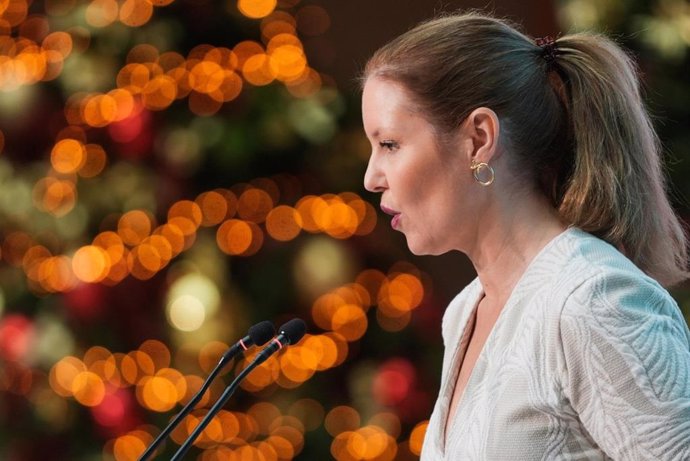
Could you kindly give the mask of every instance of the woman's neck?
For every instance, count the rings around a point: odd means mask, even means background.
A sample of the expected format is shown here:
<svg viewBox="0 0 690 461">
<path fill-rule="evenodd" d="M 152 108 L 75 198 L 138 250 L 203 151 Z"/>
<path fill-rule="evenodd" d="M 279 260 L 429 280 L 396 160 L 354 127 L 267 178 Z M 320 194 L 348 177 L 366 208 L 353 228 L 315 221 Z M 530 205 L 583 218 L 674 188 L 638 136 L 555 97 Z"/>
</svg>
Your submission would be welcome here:
<svg viewBox="0 0 690 461">
<path fill-rule="evenodd" d="M 521 195 L 517 200 L 514 195 L 502 203 L 497 203 L 492 210 L 488 210 L 489 215 L 479 223 L 477 237 L 474 247 L 467 253 L 474 266 L 483 287 L 486 299 L 492 305 L 502 306 L 509 297 L 520 278 L 536 255 L 555 237 L 564 231 L 567 227 L 559 218 L 558 214 L 543 197 L 537 194 Z"/>
</svg>

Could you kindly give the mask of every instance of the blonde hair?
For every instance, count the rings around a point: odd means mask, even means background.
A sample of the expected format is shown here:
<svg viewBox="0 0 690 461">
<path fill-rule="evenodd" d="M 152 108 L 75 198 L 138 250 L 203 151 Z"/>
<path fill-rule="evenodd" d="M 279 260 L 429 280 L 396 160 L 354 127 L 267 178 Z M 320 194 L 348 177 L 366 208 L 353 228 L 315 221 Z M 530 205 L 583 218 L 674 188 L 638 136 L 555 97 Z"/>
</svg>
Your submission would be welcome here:
<svg viewBox="0 0 690 461">
<path fill-rule="evenodd" d="M 379 49 L 367 63 L 362 80 L 375 76 L 395 81 L 405 86 L 441 137 L 454 131 L 473 109 L 484 106 L 493 109 L 501 120 L 504 140 L 514 158 L 513 166 L 518 167 L 548 197 L 564 221 L 600 237 L 623 251 L 637 266 L 664 285 L 672 285 L 687 279 L 687 241 L 682 227 L 669 202 L 661 163 L 660 144 L 642 101 L 635 64 L 620 47 L 607 37 L 591 33 L 581 33 L 560 37 L 555 41 L 556 55 L 553 60 L 545 59 L 544 50 L 508 21 L 472 12 L 465 14 L 443 16 L 421 24 Z"/>
</svg>

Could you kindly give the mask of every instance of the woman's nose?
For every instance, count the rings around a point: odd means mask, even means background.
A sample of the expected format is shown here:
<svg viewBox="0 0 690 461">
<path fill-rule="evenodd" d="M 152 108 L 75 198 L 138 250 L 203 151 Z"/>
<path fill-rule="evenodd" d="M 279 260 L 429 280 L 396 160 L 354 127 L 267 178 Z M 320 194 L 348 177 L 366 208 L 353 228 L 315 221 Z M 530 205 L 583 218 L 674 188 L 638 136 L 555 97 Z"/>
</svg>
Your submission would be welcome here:
<svg viewBox="0 0 690 461">
<path fill-rule="evenodd" d="M 367 168 L 364 177 L 364 185 L 365 189 L 371 192 L 382 192 L 387 186 L 384 173 L 377 160 L 376 154 L 372 154 L 369 160 Z"/>
</svg>

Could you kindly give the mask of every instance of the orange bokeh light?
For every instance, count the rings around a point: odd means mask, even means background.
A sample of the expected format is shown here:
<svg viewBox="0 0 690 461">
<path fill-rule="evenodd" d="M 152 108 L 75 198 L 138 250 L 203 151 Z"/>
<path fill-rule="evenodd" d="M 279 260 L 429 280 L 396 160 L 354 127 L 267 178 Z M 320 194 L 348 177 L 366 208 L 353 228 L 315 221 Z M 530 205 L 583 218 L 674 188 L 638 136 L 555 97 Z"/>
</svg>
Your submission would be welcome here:
<svg viewBox="0 0 690 461">
<path fill-rule="evenodd" d="M 144 25 L 151 19 L 153 12 L 153 4 L 148 0 L 126 0 L 121 4 L 119 18 L 122 23 L 131 27 L 138 27 Z"/>
<path fill-rule="evenodd" d="M 71 390 L 76 400 L 82 405 L 92 407 L 100 404 L 105 396 L 105 385 L 102 379 L 95 373 L 88 371 L 83 371 L 76 375 L 72 383 L 72 388 Z"/>
<path fill-rule="evenodd" d="M 177 97 L 177 84 L 173 77 L 166 75 L 158 75 L 149 81 L 142 90 L 142 100 L 145 107 L 151 110 L 163 110 L 167 108 L 174 102 Z"/>
<path fill-rule="evenodd" d="M 113 448 L 113 454 L 116 461 L 136 461 L 145 450 L 150 440 L 149 438 L 145 440 L 138 436 L 132 434 L 129 434 L 118 437 L 115 441 Z"/>
<path fill-rule="evenodd" d="M 409 445 L 410 451 L 416 455 L 420 455 L 425 435 L 429 424 L 428 420 L 419 423 L 414 427 L 410 435 Z"/>
<path fill-rule="evenodd" d="M 74 139 L 62 139 L 56 143 L 51 152 L 51 165 L 58 173 L 73 173 L 79 170 L 79 168 L 85 163 L 85 150 L 82 143 Z"/>
<path fill-rule="evenodd" d="M 150 234 L 152 226 L 152 218 L 145 212 L 141 210 L 132 210 L 122 215 L 118 222 L 118 234 L 122 240 L 127 245 L 133 246 L 140 243 Z"/>
<path fill-rule="evenodd" d="M 88 144 L 84 146 L 85 150 L 85 160 L 77 172 L 81 177 L 88 178 L 95 177 L 103 171 L 107 162 L 107 156 L 103 148 L 97 144 Z"/>
<path fill-rule="evenodd" d="M 241 194 L 238 200 L 238 213 L 241 218 L 256 223 L 261 223 L 265 221 L 267 216 L 273 207 L 273 201 L 270 195 L 265 191 L 261 189 L 253 187 L 249 187 Z"/>
<path fill-rule="evenodd" d="M 97 246 L 92 245 L 88 245 L 80 248 L 76 251 L 72 259 L 72 268 L 75 275 L 79 280 L 89 283 L 95 283 L 103 280 L 108 274 L 110 267 L 110 258 L 107 251 Z"/>
<path fill-rule="evenodd" d="M 269 235 L 276 240 L 283 241 L 289 241 L 298 236 L 302 228 L 302 219 L 300 214 L 293 208 L 285 205 L 281 205 L 272 209 L 269 213 L 266 219 L 266 230 Z"/>
<path fill-rule="evenodd" d="M 251 244 L 252 233 L 248 224 L 242 220 L 231 219 L 223 223 L 219 228 L 217 232 L 217 242 L 221 250 L 226 253 L 232 255 L 238 255 L 248 249 Z"/>
<path fill-rule="evenodd" d="M 249 56 L 242 67 L 242 72 L 246 81 L 256 86 L 264 86 L 273 82 L 278 76 L 274 67 L 271 63 L 271 57 L 263 53 L 262 53 Z"/>
<path fill-rule="evenodd" d="M 194 231 L 200 226 L 203 218 L 203 214 L 199 205 L 192 201 L 188 200 L 183 200 L 177 202 L 171 206 L 168 212 L 168 220 L 169 222 L 174 218 L 182 217 L 188 220 L 195 226 Z M 182 229 L 184 233 L 184 229 Z"/>
<path fill-rule="evenodd" d="M 86 6 L 85 16 L 86 22 L 91 26 L 100 28 L 108 26 L 117 20 L 119 15 L 119 6 L 117 0 L 93 0 Z"/>
<path fill-rule="evenodd" d="M 237 0 L 237 7 L 241 13 L 249 18 L 256 19 L 266 17 L 274 11 L 277 5 L 277 0 Z"/>
<path fill-rule="evenodd" d="M 352 431 L 359 427 L 360 423 L 360 416 L 358 412 L 349 406 L 337 406 L 330 410 L 327 414 L 324 421 L 324 425 L 327 431 L 331 436 L 335 437 L 344 432 L 348 431 Z"/>
</svg>

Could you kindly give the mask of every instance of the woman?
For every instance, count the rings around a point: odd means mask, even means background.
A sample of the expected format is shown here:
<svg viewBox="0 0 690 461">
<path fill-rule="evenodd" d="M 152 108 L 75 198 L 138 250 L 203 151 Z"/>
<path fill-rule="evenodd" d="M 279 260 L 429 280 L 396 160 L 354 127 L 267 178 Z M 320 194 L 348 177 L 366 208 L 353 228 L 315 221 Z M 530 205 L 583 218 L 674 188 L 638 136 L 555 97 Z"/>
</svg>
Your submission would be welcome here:
<svg viewBox="0 0 690 461">
<path fill-rule="evenodd" d="M 641 100 L 634 64 L 618 46 L 605 37 L 585 33 L 534 42 L 505 21 L 474 13 L 442 17 L 422 24 L 378 50 L 365 67 L 362 103 L 364 128 L 373 148 L 364 182 L 368 190 L 381 193 L 381 207 L 415 254 L 439 254 L 458 249 L 469 257 L 479 276 L 451 302 L 443 318 L 444 358 L 441 389 L 423 444 L 422 460 L 643 459 L 690 460 L 690 332 L 676 303 L 663 287 L 688 279 L 686 237 L 666 197 L 658 142 Z"/>
</svg>

